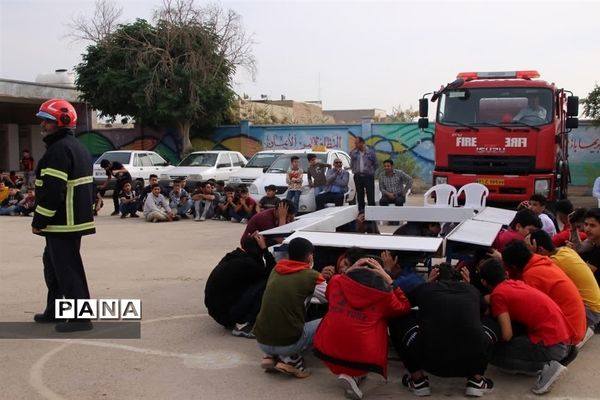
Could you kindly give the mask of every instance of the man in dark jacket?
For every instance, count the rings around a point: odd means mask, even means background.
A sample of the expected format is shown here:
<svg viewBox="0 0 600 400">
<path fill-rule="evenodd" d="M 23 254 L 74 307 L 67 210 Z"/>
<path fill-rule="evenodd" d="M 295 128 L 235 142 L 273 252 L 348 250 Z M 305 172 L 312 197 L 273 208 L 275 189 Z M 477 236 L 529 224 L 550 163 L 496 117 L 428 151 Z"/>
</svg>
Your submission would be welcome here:
<svg viewBox="0 0 600 400">
<path fill-rule="evenodd" d="M 261 235 L 256 232 L 243 241 L 243 246 L 227 254 L 211 272 L 205 286 L 205 304 L 211 317 L 217 322 L 227 328 L 232 328 L 232 335 L 240 337 L 254 338 L 252 330 L 257 315 L 260 309 L 262 296 L 268 277 L 275 264 L 275 260 L 267 248 L 265 240 Z"/>
<path fill-rule="evenodd" d="M 92 160 L 88 151 L 73 135 L 77 119 L 76 111 L 70 103 L 64 100 L 52 99 L 43 103 L 36 116 L 41 119 L 41 133 L 47 148 L 36 169 L 36 204 L 32 225 L 32 233 L 46 237 L 46 243 L 43 258 L 45 282 L 48 288 L 47 303 L 45 311 L 34 316 L 35 322 L 56 322 L 54 310 L 55 300 L 63 298 L 70 299 L 90 299 L 89 292 L 83 264 L 80 253 L 81 236 L 95 233 L 92 207 L 93 203 L 93 189 Z M 56 331 L 63 332 L 93 329 L 90 320 L 73 320 L 56 324 Z"/>
</svg>

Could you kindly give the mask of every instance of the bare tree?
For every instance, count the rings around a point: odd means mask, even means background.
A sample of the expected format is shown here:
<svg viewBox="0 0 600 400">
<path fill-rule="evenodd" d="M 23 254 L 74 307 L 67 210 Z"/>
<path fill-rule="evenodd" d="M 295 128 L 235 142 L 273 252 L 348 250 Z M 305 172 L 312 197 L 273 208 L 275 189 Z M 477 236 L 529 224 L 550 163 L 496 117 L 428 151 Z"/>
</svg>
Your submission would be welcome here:
<svg viewBox="0 0 600 400">
<path fill-rule="evenodd" d="M 71 31 L 67 36 L 74 41 L 84 41 L 96 44 L 103 40 L 117 28 L 123 12 L 122 8 L 117 6 L 112 0 L 97 0 L 96 2 L 94 15 L 91 17 L 81 14 L 74 17 L 72 22 L 67 24 Z"/>
<path fill-rule="evenodd" d="M 194 0 L 163 0 L 163 7 L 155 12 L 154 18 L 156 22 L 164 21 L 175 26 L 197 25 L 205 27 L 216 38 L 219 55 L 236 69 L 240 67 L 249 72 L 254 80 L 256 73 L 256 60 L 252 53 L 252 47 L 255 43 L 252 35 L 247 33 L 243 28 L 240 15 L 231 9 L 225 10 L 217 3 L 210 4 L 204 7 L 196 7 Z"/>
</svg>

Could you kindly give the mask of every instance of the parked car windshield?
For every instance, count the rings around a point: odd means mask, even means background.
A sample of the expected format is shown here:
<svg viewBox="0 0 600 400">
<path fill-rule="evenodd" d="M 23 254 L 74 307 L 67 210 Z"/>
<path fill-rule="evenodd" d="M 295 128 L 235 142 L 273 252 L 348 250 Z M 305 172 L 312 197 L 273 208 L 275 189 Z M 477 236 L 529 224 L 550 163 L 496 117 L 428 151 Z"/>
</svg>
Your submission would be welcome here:
<svg viewBox="0 0 600 400">
<path fill-rule="evenodd" d="M 214 153 L 195 153 L 197 154 L 192 153 L 182 160 L 177 166 L 206 166 L 210 167 L 215 165 L 217 158 L 218 154 Z"/>
<path fill-rule="evenodd" d="M 130 160 L 131 154 L 130 152 L 107 152 L 98 157 L 98 158 L 95 163 L 100 165 L 101 160 L 106 159 L 111 162 L 118 162 L 122 164 L 129 164 Z"/>
<path fill-rule="evenodd" d="M 286 173 L 291 164 L 291 157 L 295 155 L 300 158 L 300 168 L 305 172 L 307 171 L 308 167 L 307 153 L 301 153 L 297 154 L 288 154 L 280 155 L 273 163 L 266 172 L 279 173 Z M 327 154 L 316 154 L 318 162 L 326 163 Z"/>
<path fill-rule="evenodd" d="M 277 158 L 281 153 L 256 153 L 249 161 L 246 165 L 246 168 L 262 168 L 269 167 Z"/>
</svg>

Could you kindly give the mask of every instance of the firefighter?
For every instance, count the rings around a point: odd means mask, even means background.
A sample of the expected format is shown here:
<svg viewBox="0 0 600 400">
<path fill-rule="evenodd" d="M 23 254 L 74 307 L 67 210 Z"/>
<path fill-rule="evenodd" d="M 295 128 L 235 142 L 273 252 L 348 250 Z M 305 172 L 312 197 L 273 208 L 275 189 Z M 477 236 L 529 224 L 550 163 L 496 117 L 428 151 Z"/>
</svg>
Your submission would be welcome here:
<svg viewBox="0 0 600 400">
<path fill-rule="evenodd" d="M 35 182 L 36 202 L 34 217 L 32 223 L 32 233 L 45 237 L 46 243 L 43 255 L 44 274 L 48 292 L 45 312 L 33 316 L 35 321 L 41 323 L 57 323 L 55 329 L 59 332 L 67 332 L 93 329 L 90 320 L 69 319 L 63 322 L 56 320 L 54 309 L 55 299 L 89 299 L 89 292 L 83 264 L 80 253 L 81 236 L 96 233 L 92 207 L 94 198 L 92 168 L 92 160 L 88 150 L 73 136 L 77 118 L 76 110 L 69 102 L 59 99 L 52 99 L 42 103 L 36 116 L 41 119 L 41 133 L 47 148 L 45 153 L 37 165 Z"/>
</svg>

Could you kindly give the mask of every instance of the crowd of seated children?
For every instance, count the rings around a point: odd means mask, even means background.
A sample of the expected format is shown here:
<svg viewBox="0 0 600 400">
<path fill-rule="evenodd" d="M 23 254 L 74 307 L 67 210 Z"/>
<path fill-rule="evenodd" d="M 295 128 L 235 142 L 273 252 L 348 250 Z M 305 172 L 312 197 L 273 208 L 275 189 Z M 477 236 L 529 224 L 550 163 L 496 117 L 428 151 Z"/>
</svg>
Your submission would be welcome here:
<svg viewBox="0 0 600 400">
<path fill-rule="evenodd" d="M 19 214 L 17 208 L 20 202 L 24 197 L 18 188 L 14 187 L 8 188 L 8 193 L 6 197 L 0 202 L 0 216 L 7 215 L 14 216 Z"/>
</svg>

